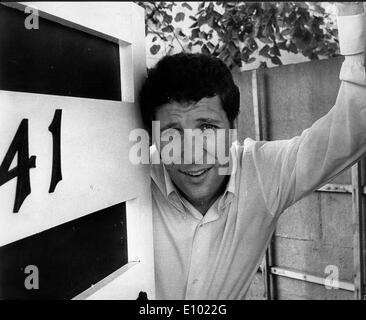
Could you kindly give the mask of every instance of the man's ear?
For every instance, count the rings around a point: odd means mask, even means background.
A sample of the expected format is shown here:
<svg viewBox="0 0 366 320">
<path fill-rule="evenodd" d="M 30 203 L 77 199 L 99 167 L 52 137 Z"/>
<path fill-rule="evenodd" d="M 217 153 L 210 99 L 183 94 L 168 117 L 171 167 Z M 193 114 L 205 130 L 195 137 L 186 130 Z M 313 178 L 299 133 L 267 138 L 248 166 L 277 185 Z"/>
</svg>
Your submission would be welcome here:
<svg viewBox="0 0 366 320">
<path fill-rule="evenodd" d="M 233 124 L 233 129 L 238 129 L 238 119 L 239 117 L 238 116 L 234 119 Z"/>
</svg>

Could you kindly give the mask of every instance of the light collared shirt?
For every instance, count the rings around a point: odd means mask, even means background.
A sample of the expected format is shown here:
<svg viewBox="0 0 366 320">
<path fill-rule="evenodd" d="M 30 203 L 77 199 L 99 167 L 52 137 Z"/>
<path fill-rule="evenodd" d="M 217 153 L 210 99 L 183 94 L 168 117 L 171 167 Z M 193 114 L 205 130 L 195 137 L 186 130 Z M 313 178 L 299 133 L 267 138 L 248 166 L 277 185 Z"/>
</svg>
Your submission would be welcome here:
<svg viewBox="0 0 366 320">
<path fill-rule="evenodd" d="M 330 180 L 351 165 L 366 153 L 366 79 L 363 58 L 365 36 L 364 15 L 356 15 L 349 17 L 338 17 L 338 23 L 341 53 L 346 55 L 340 73 L 341 85 L 335 105 L 328 113 L 300 135 L 289 140 L 271 141 L 257 141 L 247 138 L 243 144 L 234 144 L 232 153 L 236 168 L 230 178 L 225 191 L 209 209 L 204 216 L 179 194 L 162 164 L 151 166 L 151 183 L 153 207 L 153 224 L 156 294 L 156 299 L 243 299 L 262 260 L 280 214 L 288 207 Z M 157 151 L 152 150 L 153 156 L 158 157 Z"/>
</svg>

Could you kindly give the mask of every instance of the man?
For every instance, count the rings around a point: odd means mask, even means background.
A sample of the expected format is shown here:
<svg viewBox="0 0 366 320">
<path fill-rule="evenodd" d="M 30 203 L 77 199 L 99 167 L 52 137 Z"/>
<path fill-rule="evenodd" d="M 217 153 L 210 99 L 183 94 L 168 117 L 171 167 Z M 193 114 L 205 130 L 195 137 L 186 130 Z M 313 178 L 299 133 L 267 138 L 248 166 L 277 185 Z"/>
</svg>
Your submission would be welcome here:
<svg viewBox="0 0 366 320">
<path fill-rule="evenodd" d="M 153 164 L 151 168 L 153 205 L 156 294 L 157 299 L 243 299 L 262 259 L 280 214 L 287 208 L 328 181 L 358 160 L 366 151 L 366 82 L 363 51 L 365 40 L 363 3 L 338 3 L 338 22 L 341 53 L 346 56 L 339 76 L 342 82 L 335 105 L 327 115 L 317 121 L 300 135 L 289 140 L 261 142 L 246 139 L 243 144 L 234 143 L 230 149 L 231 170 L 228 174 L 220 174 L 220 168 L 224 165 L 219 161 L 207 161 L 216 155 L 209 152 L 206 142 L 201 158 L 193 157 L 191 162 L 184 161 L 187 150 L 182 140 L 177 140 L 182 152 L 171 161 L 164 161 L 167 157 L 164 147 L 173 140 L 175 135 L 185 136 L 190 129 L 202 132 L 211 131 L 215 137 L 220 129 L 227 132 L 234 127 L 239 110 L 239 93 L 227 68 L 218 59 L 201 55 L 181 54 L 163 58 L 151 72 L 143 86 L 140 95 L 140 104 L 143 120 L 155 137 L 152 159 L 161 159 L 165 164 Z M 217 143 L 217 147 L 228 151 L 227 143 Z M 151 128 L 152 121 L 156 121 L 160 126 Z"/>
</svg>

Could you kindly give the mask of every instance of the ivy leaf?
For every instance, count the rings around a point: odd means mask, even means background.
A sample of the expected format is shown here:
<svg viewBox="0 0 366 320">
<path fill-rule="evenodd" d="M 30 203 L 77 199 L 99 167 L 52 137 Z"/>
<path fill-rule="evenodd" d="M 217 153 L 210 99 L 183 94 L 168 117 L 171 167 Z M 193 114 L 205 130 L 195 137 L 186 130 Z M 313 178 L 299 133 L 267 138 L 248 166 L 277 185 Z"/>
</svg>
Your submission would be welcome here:
<svg viewBox="0 0 366 320">
<path fill-rule="evenodd" d="M 170 15 L 164 15 L 163 18 L 163 22 L 164 20 L 167 24 L 171 24 L 173 20 L 172 16 Z"/>
<path fill-rule="evenodd" d="M 190 10 L 192 10 L 192 7 L 186 2 L 185 1 L 182 5 L 182 7 L 186 8 Z"/>
<path fill-rule="evenodd" d="M 265 61 L 261 61 L 261 62 L 259 66 L 260 69 L 267 69 L 267 63 Z"/>
<path fill-rule="evenodd" d="M 185 16 L 185 13 L 182 12 L 178 12 L 180 13 L 177 13 L 174 20 L 176 21 L 174 22 L 179 22 L 184 20 Z"/>
<path fill-rule="evenodd" d="M 269 51 L 270 47 L 267 45 L 266 45 L 259 51 L 259 55 L 263 56 L 264 57 L 268 58 L 270 57 L 269 55 Z"/>
<path fill-rule="evenodd" d="M 201 46 L 203 43 L 203 41 L 202 40 L 198 40 L 194 42 L 193 45 L 197 45 Z"/>
<path fill-rule="evenodd" d="M 250 64 L 251 63 L 252 63 L 257 59 L 253 57 L 249 58 L 249 59 L 246 63 Z"/>
<path fill-rule="evenodd" d="M 282 65 L 282 63 L 280 59 L 276 56 L 272 56 L 274 57 L 271 57 L 271 62 L 276 65 Z"/>
<path fill-rule="evenodd" d="M 161 29 L 162 32 L 167 33 L 174 31 L 174 27 L 170 25 L 168 26 L 167 26 Z"/>
<path fill-rule="evenodd" d="M 156 55 L 159 51 L 161 47 L 160 45 L 153 45 L 152 47 L 151 45 L 150 52 L 152 55 Z"/>
<path fill-rule="evenodd" d="M 188 28 L 192 29 L 197 27 L 199 25 L 197 24 L 199 23 L 195 22 Z"/>
<path fill-rule="evenodd" d="M 204 44 L 201 49 L 201 51 L 203 54 L 210 55 L 211 53 L 205 44 Z"/>
<path fill-rule="evenodd" d="M 198 26 L 202 26 L 202 25 L 207 23 L 208 19 L 208 17 L 206 16 L 200 15 L 197 20 L 197 22 Z"/>
<path fill-rule="evenodd" d="M 298 52 L 298 50 L 296 46 L 292 41 L 288 48 L 290 52 L 291 52 L 295 54 L 299 53 Z"/>
<path fill-rule="evenodd" d="M 262 37 L 258 39 L 263 43 L 268 44 L 272 44 L 273 41 L 269 38 L 265 37 Z"/>
<path fill-rule="evenodd" d="M 277 56 L 281 56 L 281 54 L 278 47 L 276 46 L 272 46 L 274 47 L 270 48 L 269 52 L 273 55 Z"/>
<path fill-rule="evenodd" d="M 216 49 L 215 48 L 215 47 L 209 40 L 206 44 L 208 48 L 210 48 L 212 50 Z"/>
<path fill-rule="evenodd" d="M 258 45 L 256 41 L 254 40 L 256 39 L 251 38 L 248 40 L 248 44 L 251 51 L 254 51 L 258 49 Z"/>
<path fill-rule="evenodd" d="M 196 28 L 192 30 L 191 33 L 191 39 L 194 39 L 199 37 L 200 29 L 198 28 Z"/>
</svg>

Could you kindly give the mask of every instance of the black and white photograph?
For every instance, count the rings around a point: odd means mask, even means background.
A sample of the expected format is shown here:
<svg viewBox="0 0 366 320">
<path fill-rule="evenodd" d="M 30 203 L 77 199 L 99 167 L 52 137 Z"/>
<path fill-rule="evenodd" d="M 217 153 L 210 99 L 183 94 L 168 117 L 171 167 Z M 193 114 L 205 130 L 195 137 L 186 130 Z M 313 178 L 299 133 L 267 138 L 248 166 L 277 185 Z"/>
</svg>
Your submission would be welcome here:
<svg viewBox="0 0 366 320">
<path fill-rule="evenodd" d="M 43 2 L 0 2 L 0 300 L 125 300 L 137 303 L 136 313 L 141 319 L 194 318 L 201 315 L 218 319 L 228 319 L 232 300 L 366 300 L 366 25 L 365 2 L 286 2 L 192 1 L 183 2 L 135 1 Z"/>
</svg>

